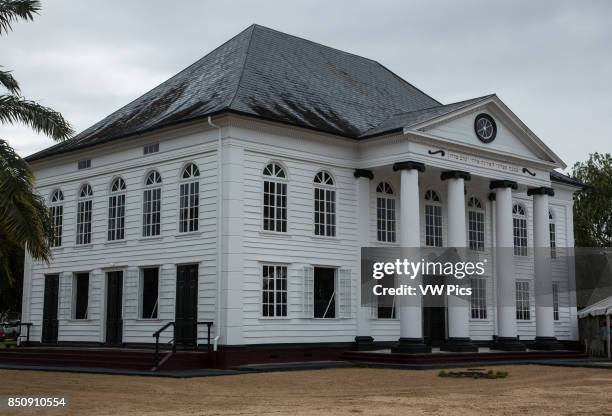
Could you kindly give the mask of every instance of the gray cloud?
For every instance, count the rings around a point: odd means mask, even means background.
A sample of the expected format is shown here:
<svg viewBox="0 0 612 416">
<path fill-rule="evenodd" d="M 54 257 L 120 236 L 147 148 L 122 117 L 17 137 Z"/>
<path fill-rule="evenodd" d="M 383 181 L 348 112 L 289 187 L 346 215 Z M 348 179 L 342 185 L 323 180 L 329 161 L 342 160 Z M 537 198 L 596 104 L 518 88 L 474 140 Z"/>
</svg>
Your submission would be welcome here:
<svg viewBox="0 0 612 416">
<path fill-rule="evenodd" d="M 177 1 L 56 1 L 43 2 L 42 14 L 32 23 L 18 23 L 13 33 L 0 38 L 1 64 L 13 70 L 26 95 L 62 112 L 79 132 L 176 73 L 252 23 L 257 23 L 377 60 L 396 73 L 442 102 L 450 102 L 494 92 L 537 134 L 570 165 L 595 151 L 611 152 L 612 99 L 612 1 L 520 1 L 506 2 L 441 0 L 416 2 L 396 1 L 235 1 L 231 2 Z M 23 156 L 52 144 L 48 138 L 37 135 L 24 128 L 2 126 L 0 132 Z"/>
</svg>

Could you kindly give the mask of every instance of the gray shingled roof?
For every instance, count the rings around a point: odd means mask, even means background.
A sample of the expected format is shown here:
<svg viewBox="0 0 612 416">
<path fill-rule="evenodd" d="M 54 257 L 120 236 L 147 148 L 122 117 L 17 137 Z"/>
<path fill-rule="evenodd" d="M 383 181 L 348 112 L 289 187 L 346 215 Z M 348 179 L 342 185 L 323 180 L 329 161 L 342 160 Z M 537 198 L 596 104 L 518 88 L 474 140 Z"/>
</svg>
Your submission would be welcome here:
<svg viewBox="0 0 612 416">
<path fill-rule="evenodd" d="M 225 112 L 231 112 L 280 122 L 357 139 L 394 115 L 442 106 L 439 102 L 424 93 L 374 61 L 257 25 L 253 25 L 176 75 L 71 139 L 29 156 L 27 160 L 31 161 L 58 154 Z"/>
<path fill-rule="evenodd" d="M 556 182 L 562 183 L 582 188 L 586 188 L 588 186 L 583 183 L 569 176 L 559 172 L 555 171 L 551 171 L 550 176 L 551 181 Z"/>
</svg>

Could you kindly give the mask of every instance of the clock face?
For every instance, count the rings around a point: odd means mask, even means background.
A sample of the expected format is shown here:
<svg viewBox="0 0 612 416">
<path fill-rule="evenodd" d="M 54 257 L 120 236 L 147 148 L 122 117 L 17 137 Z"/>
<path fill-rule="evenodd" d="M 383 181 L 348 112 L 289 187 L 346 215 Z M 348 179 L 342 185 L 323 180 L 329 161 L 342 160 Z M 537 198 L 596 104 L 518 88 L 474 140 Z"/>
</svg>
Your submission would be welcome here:
<svg viewBox="0 0 612 416">
<path fill-rule="evenodd" d="M 493 141 L 496 137 L 497 129 L 496 124 L 493 118 L 487 114 L 482 113 L 478 115 L 475 120 L 474 125 L 475 132 L 477 136 L 481 141 L 485 143 L 489 143 Z"/>
</svg>

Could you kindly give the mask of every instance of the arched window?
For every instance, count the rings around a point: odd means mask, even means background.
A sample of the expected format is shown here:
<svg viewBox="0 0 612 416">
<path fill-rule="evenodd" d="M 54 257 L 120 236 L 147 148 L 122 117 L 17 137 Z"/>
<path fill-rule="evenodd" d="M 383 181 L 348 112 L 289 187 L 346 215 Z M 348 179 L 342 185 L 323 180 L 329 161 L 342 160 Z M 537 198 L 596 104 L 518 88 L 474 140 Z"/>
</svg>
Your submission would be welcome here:
<svg viewBox="0 0 612 416">
<path fill-rule="evenodd" d="M 396 199 L 392 187 L 386 182 L 380 182 L 377 186 L 376 190 L 377 196 L 377 240 L 383 242 L 396 242 Z"/>
<path fill-rule="evenodd" d="M 89 184 L 85 184 L 79 189 L 77 208 L 77 244 L 91 244 L 92 220 L 92 208 L 93 192 L 91 187 Z"/>
<path fill-rule="evenodd" d="M 108 240 L 111 241 L 120 240 L 124 239 L 125 229 L 125 210 L 126 184 L 122 178 L 115 178 L 111 184 L 108 208 Z"/>
<path fill-rule="evenodd" d="M 161 213 L 161 187 L 162 179 L 159 173 L 154 170 L 148 174 L 145 180 L 145 188 L 143 192 L 143 226 L 142 233 L 143 237 L 147 237 L 160 235 Z"/>
<path fill-rule="evenodd" d="M 428 190 L 425 194 L 425 233 L 426 245 L 429 246 L 441 247 L 443 245 L 442 236 L 442 209 L 441 200 L 438 194 L 432 190 Z"/>
<path fill-rule="evenodd" d="M 263 199 L 263 227 L 264 231 L 282 232 L 287 232 L 287 176 L 283 167 L 279 163 L 272 162 L 265 166 L 263 173 L 264 180 Z"/>
<path fill-rule="evenodd" d="M 179 232 L 193 232 L 199 230 L 199 168 L 194 164 L 189 162 L 183 169 L 181 175 L 180 191 L 179 228 Z"/>
<path fill-rule="evenodd" d="M 484 250 L 485 233 L 484 230 L 485 225 L 484 218 L 485 214 L 484 207 L 480 200 L 475 197 L 471 197 L 468 202 L 468 238 L 469 248 L 473 250 L 482 251 Z"/>
<path fill-rule="evenodd" d="M 553 210 L 549 210 L 549 234 L 550 238 L 551 258 L 554 258 L 553 259 L 557 257 L 556 248 L 556 228 L 555 217 L 552 211 Z"/>
<path fill-rule="evenodd" d="M 518 256 L 527 256 L 527 220 L 526 211 L 523 205 L 518 203 L 514 203 L 512 208 L 513 218 L 514 251 L 514 254 Z"/>
<path fill-rule="evenodd" d="M 63 213 L 63 205 L 64 197 L 62 191 L 57 188 L 52 194 L 50 201 L 50 207 L 49 207 L 52 224 L 53 234 L 49 242 L 51 247 L 60 247 L 62 244 Z"/>
<path fill-rule="evenodd" d="M 314 179 L 314 217 L 315 235 L 320 236 L 336 236 L 336 194 L 334 181 L 331 175 L 325 171 L 318 172 Z"/>
</svg>

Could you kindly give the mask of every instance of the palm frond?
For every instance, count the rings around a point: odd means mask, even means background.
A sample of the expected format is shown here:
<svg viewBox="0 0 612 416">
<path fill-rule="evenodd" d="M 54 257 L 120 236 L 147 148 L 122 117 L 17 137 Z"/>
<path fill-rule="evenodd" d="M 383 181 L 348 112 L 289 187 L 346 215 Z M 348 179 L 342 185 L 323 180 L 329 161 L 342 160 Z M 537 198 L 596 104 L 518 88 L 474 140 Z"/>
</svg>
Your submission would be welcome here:
<svg viewBox="0 0 612 416">
<path fill-rule="evenodd" d="M 46 134 L 56 141 L 63 141 L 70 137 L 74 132 L 70 125 L 59 112 L 19 96 L 9 95 L 0 95 L 0 123 L 22 123 L 29 126 L 35 131 Z"/>
<path fill-rule="evenodd" d="M 12 23 L 16 22 L 18 19 L 29 20 L 33 20 L 34 14 L 38 14 L 38 12 L 41 8 L 40 2 L 37 0 L 0 0 L 0 36 L 3 32 L 7 33 L 12 30 Z"/>
<path fill-rule="evenodd" d="M 27 249 L 35 259 L 48 261 L 50 255 L 49 238 L 52 234 L 52 221 L 44 199 L 34 191 L 33 181 L 33 175 L 27 163 L 17 155 L 15 151 L 5 141 L 0 139 L 0 196 L 0 235 L 4 239 L 9 239 L 16 244 Z"/>
<path fill-rule="evenodd" d="M 15 94 L 19 94 L 20 90 L 19 84 L 13 76 L 12 77 L 11 71 L 6 71 L 0 70 L 0 84 L 4 86 L 10 93 Z"/>
</svg>

